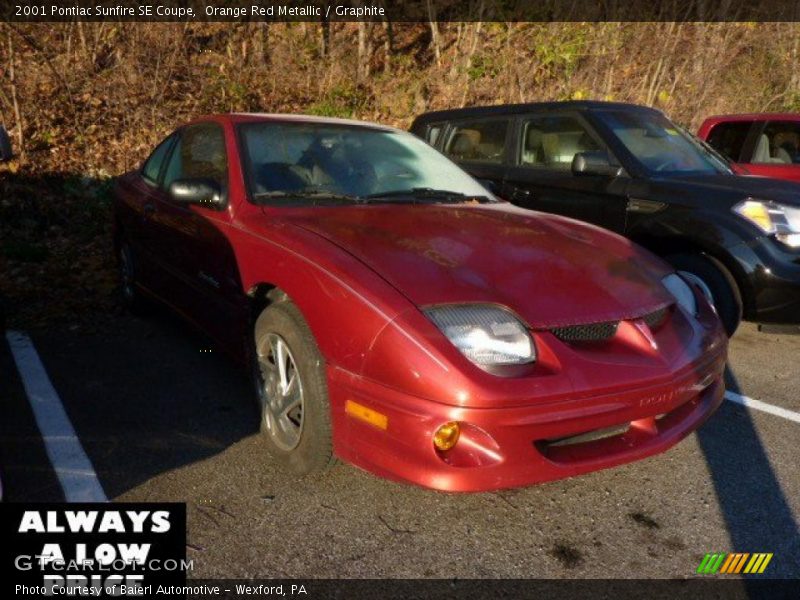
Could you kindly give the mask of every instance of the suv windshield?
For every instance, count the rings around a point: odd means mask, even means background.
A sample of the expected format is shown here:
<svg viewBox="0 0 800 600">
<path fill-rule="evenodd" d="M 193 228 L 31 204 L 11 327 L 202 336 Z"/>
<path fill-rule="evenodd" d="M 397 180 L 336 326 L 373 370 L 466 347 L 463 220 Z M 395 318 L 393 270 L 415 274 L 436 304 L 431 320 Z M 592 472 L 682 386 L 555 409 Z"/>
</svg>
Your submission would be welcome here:
<svg viewBox="0 0 800 600">
<path fill-rule="evenodd" d="M 728 166 L 696 140 L 687 135 L 683 131 L 661 114 L 648 112 L 598 111 L 597 115 L 640 164 L 650 171 L 661 175 L 695 173 L 731 173 Z"/>
<path fill-rule="evenodd" d="M 470 200 L 493 201 L 491 194 L 470 176 L 423 141 L 410 134 L 389 130 L 333 124 L 270 122 L 241 124 L 240 131 L 245 160 L 245 172 L 253 199 L 258 202 L 272 204 L 306 202 L 448 202 Z"/>
</svg>

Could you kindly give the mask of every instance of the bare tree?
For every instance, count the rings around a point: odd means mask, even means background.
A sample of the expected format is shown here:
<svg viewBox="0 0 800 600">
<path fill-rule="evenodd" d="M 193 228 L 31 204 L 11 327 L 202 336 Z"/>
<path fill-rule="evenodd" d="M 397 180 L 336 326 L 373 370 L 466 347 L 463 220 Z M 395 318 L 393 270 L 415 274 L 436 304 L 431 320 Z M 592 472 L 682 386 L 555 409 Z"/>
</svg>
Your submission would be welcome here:
<svg viewBox="0 0 800 600">
<path fill-rule="evenodd" d="M 384 71 L 388 73 L 391 71 L 391 62 L 394 51 L 394 35 L 392 23 L 388 18 L 383 23 L 385 36 L 384 43 Z"/>
<path fill-rule="evenodd" d="M 372 32 L 373 24 L 367 21 L 358 21 L 358 77 L 361 81 L 367 79 L 371 73 L 371 61 L 373 50 Z"/>
<path fill-rule="evenodd" d="M 431 34 L 431 45 L 437 66 L 440 66 L 441 62 L 441 52 L 439 40 L 439 34 L 438 23 L 436 20 L 436 12 L 433 4 L 433 0 L 426 0 L 427 9 Z"/>
<path fill-rule="evenodd" d="M 323 18 L 321 22 L 321 32 L 320 53 L 322 57 L 326 57 L 330 54 L 331 32 L 331 25 L 328 20 Z"/>
<path fill-rule="evenodd" d="M 24 126 L 18 100 L 16 76 L 14 48 L 11 30 L 7 28 L 8 60 L 8 72 L 12 107 L 16 124 L 19 153 L 20 160 L 24 162 L 25 158 L 25 149 Z"/>
</svg>

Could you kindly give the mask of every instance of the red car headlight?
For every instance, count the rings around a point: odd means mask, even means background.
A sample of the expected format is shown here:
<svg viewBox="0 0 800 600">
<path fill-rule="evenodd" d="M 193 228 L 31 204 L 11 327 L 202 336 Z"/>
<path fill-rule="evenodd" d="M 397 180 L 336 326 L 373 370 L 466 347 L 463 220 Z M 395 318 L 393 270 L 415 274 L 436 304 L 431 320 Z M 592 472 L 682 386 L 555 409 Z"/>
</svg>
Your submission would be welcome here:
<svg viewBox="0 0 800 600">
<path fill-rule="evenodd" d="M 469 360 L 482 367 L 528 364 L 536 361 L 536 349 L 528 330 L 514 314 L 502 307 L 490 305 L 444 305 L 425 308 L 424 313 L 442 332 Z"/>
</svg>

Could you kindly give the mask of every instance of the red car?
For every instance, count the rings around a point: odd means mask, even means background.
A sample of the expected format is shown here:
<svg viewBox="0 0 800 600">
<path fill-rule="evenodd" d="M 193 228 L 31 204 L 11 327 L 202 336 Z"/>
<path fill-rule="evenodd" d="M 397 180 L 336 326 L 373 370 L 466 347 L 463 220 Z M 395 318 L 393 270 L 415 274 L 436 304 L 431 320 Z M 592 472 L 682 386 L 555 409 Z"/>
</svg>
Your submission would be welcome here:
<svg viewBox="0 0 800 600">
<path fill-rule="evenodd" d="M 715 116 L 706 119 L 698 131 L 698 136 L 731 161 L 735 170 L 741 174 L 763 176 L 800 182 L 800 113 L 770 113 Z"/>
<path fill-rule="evenodd" d="M 476 491 L 526 485 L 609 467 L 664 451 L 697 428 L 721 403 L 727 342 L 717 316 L 699 289 L 685 282 L 667 264 L 620 236 L 567 218 L 528 211 L 497 200 L 455 164 L 411 134 L 387 127 L 351 121 L 279 115 L 229 115 L 205 117 L 177 130 L 156 148 L 140 170 L 121 176 L 115 192 L 115 240 L 125 298 L 134 307 L 147 297 L 164 301 L 213 336 L 221 346 L 250 364 L 261 411 L 264 445 L 275 458 L 301 473 L 324 470 L 336 456 L 381 476 L 443 490 Z"/>
</svg>

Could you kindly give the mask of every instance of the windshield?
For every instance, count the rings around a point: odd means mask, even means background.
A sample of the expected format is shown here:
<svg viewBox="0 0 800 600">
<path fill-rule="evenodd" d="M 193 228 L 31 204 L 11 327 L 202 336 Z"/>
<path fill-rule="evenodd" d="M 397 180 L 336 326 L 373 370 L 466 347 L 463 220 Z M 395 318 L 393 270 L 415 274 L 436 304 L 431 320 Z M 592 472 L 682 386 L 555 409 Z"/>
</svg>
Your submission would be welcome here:
<svg viewBox="0 0 800 600">
<path fill-rule="evenodd" d="M 731 173 L 728 166 L 694 139 L 683 132 L 663 115 L 657 113 L 612 111 L 600 111 L 596 114 L 611 130 L 613 134 L 639 162 L 649 171 L 664 175 L 694 173 Z"/>
<path fill-rule="evenodd" d="M 493 200 L 490 193 L 459 167 L 421 140 L 408 133 L 346 125 L 306 123 L 259 122 L 244 124 L 240 129 L 249 189 L 255 201 L 266 203 L 337 201 L 455 201 L 459 199 Z"/>
</svg>

